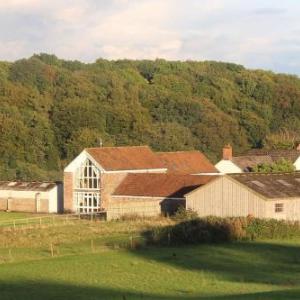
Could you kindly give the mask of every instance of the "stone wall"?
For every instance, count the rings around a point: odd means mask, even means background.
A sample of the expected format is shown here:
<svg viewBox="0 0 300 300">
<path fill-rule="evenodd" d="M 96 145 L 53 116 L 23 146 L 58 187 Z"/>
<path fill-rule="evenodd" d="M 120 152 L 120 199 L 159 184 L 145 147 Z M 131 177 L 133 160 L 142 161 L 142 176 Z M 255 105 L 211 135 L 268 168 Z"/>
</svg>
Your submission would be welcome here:
<svg viewBox="0 0 300 300">
<path fill-rule="evenodd" d="M 143 197 L 117 196 L 112 196 L 107 209 L 107 219 L 116 219 L 126 215 L 148 216 L 171 215 L 181 206 L 185 205 L 185 199 L 172 199 L 147 197 Z"/>
</svg>

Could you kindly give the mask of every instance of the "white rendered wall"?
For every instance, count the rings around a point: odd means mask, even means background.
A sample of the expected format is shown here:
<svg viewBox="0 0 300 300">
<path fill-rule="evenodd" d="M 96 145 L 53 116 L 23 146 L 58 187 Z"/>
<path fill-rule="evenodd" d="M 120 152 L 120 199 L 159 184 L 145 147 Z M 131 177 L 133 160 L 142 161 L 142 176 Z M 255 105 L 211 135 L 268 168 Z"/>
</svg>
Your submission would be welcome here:
<svg viewBox="0 0 300 300">
<path fill-rule="evenodd" d="M 222 174 L 238 173 L 242 173 L 243 171 L 230 160 L 220 160 L 215 166 L 219 172 L 224 173 Z"/>
</svg>

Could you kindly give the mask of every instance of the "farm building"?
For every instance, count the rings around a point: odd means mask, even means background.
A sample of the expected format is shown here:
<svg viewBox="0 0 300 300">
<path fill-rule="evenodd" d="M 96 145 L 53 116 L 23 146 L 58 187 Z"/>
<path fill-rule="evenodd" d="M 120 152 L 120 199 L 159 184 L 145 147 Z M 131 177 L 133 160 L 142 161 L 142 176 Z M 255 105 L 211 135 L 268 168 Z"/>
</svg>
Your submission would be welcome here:
<svg viewBox="0 0 300 300">
<path fill-rule="evenodd" d="M 64 170 L 64 207 L 65 211 L 84 213 L 88 213 L 107 212 L 112 210 L 122 212 L 127 212 L 132 211 L 132 206 L 137 205 L 139 212 L 143 210 L 142 206 L 144 201 L 146 210 L 149 203 L 144 198 L 155 197 L 165 198 L 166 195 L 150 195 L 146 193 L 137 195 L 117 194 L 120 196 L 132 196 L 129 201 L 120 201 L 114 194 L 119 185 L 128 187 L 129 183 L 135 185 L 131 178 L 141 178 L 143 177 L 127 177 L 128 174 L 163 173 L 173 174 L 184 173 L 191 174 L 198 173 L 205 174 L 217 171 L 213 166 L 201 152 L 193 151 L 175 153 L 155 153 L 147 146 L 134 146 L 130 147 L 109 147 L 87 148 L 72 161 Z M 143 184 L 151 184 L 143 179 Z M 137 202 L 137 196 L 141 200 Z M 161 181 L 156 183 L 160 185 Z"/>
<path fill-rule="evenodd" d="M 57 213 L 62 211 L 63 201 L 63 192 L 62 183 L 52 182 L 22 182 L 4 181 L 0 183 L 0 210 L 7 211 L 33 212 L 42 213 Z"/>
<path fill-rule="evenodd" d="M 300 145 L 296 149 L 286 150 L 273 150 L 253 149 L 241 155 L 237 156 L 233 156 L 233 151 L 231 145 L 226 145 L 223 149 L 223 154 L 222 159 L 215 166 L 218 171 L 224 174 L 250 172 L 254 169 L 253 168 L 260 164 L 270 164 L 279 161 L 280 159 L 284 159 L 292 162 L 294 166 L 296 171 L 300 171 Z"/>
<path fill-rule="evenodd" d="M 260 218 L 270 218 L 292 220 L 300 220 L 300 173 L 275 173 L 271 174 L 257 173 L 246 173 L 225 175 L 216 177 L 206 185 L 190 192 L 185 195 L 187 209 L 191 209 L 199 214 L 199 216 L 207 216 L 211 215 L 223 217 L 248 216 L 249 215 Z"/>
<path fill-rule="evenodd" d="M 112 196 L 111 204 L 108 210 L 108 217 L 111 218 L 126 214 L 136 214 L 148 216 L 153 216 L 161 214 L 174 214 L 180 206 L 185 207 L 185 194 L 205 184 L 214 179 L 214 176 L 199 176 L 156 173 L 128 174 L 118 187 L 117 187 Z"/>
</svg>

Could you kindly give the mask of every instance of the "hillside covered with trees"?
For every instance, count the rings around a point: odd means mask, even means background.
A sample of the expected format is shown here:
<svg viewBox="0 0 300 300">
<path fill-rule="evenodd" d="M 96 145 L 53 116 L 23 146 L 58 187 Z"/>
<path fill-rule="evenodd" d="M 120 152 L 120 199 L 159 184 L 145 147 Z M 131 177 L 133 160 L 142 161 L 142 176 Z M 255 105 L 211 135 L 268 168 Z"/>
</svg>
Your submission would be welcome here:
<svg viewBox="0 0 300 300">
<path fill-rule="evenodd" d="M 128 60 L 112 61 L 100 59 L 91 64 L 61 60 L 52 55 L 42 54 L 11 63 L 0 62 L 0 179 L 60 179 L 63 166 L 84 148 L 98 145 L 101 137 L 104 146 L 149 144 L 154 150 L 165 151 L 195 149 L 201 150 L 213 160 L 217 160 L 225 143 L 231 143 L 236 153 L 255 147 L 291 147 L 299 139 L 300 121 L 300 79 L 296 77 L 264 71 L 247 70 L 242 66 L 228 63 L 206 62 L 169 62 L 164 60 L 146 61 L 132 61 Z"/>
</svg>

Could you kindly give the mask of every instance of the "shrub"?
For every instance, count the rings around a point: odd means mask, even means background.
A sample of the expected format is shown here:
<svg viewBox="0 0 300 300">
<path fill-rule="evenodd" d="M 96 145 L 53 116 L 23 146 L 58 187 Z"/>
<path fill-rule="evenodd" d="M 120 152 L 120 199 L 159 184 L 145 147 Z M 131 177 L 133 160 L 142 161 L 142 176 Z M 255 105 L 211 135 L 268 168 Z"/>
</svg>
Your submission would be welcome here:
<svg viewBox="0 0 300 300">
<path fill-rule="evenodd" d="M 210 217 L 202 218 L 196 217 L 190 218 L 189 214 L 186 220 L 181 220 L 174 225 L 161 227 L 156 227 L 145 233 L 146 239 L 148 243 L 164 245 L 178 245 L 189 244 L 208 243 L 229 242 L 242 240 L 267 239 L 280 239 L 298 237 L 300 236 L 300 226 L 299 222 L 290 222 L 272 219 L 258 219 L 250 217 L 246 218 L 226 218 Z"/>
<path fill-rule="evenodd" d="M 177 211 L 173 217 L 174 220 L 191 220 L 197 218 L 198 216 L 197 212 L 194 211 L 190 209 L 185 209 L 187 208 L 180 206 Z"/>
</svg>

